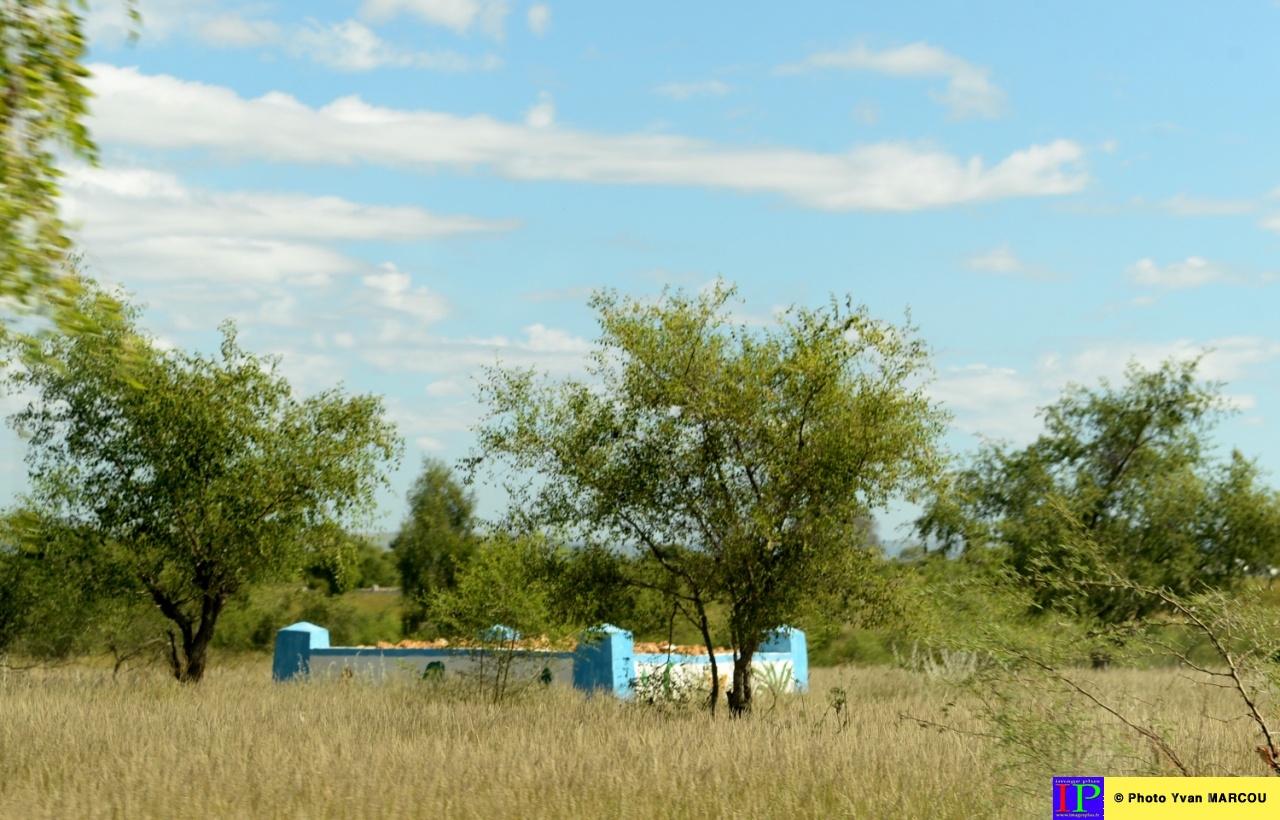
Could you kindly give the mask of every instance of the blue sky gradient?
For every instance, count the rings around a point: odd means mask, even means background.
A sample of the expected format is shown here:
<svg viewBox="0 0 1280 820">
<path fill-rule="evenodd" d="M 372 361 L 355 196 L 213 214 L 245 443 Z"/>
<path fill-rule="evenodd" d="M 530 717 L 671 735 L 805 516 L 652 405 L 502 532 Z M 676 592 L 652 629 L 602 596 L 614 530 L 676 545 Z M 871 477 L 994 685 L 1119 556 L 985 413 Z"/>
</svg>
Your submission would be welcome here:
<svg viewBox="0 0 1280 820">
<path fill-rule="evenodd" d="M 499 361 L 573 375 L 596 332 L 585 298 L 597 286 L 651 296 L 667 285 L 697 289 L 719 275 L 740 285 L 743 315 L 764 322 L 779 308 L 848 293 L 886 320 L 910 315 L 936 353 L 933 392 L 956 416 L 948 445 L 962 453 L 984 435 L 1024 444 L 1040 429 L 1035 413 L 1068 383 L 1119 377 L 1131 356 L 1148 365 L 1208 349 L 1203 375 L 1224 381 L 1239 412 L 1220 427 L 1217 441 L 1280 468 L 1275 428 L 1280 392 L 1280 335 L 1275 328 L 1280 159 L 1275 140 L 1280 7 L 1269 3 L 1042 3 L 754 4 L 652 2 L 640 5 L 492 0 L 367 0 L 363 2 L 239 3 L 216 0 L 143 0 L 141 40 L 128 45 L 121 3 L 102 1 L 90 13 L 94 133 L 103 148 L 101 169 L 69 168 L 65 205 L 92 270 L 148 303 L 147 326 L 168 344 L 210 348 L 222 319 L 235 317 L 250 349 L 282 355 L 285 372 L 307 393 L 336 384 L 385 394 L 410 448 L 378 525 L 392 530 L 405 512 L 402 496 L 425 453 L 456 460 L 470 449 L 478 368 Z M 10 436 L 0 479 L 20 491 L 22 444 Z M 894 539 L 912 511 L 900 504 L 882 515 L 884 535 Z M 481 511 L 496 515 L 504 500 L 486 488 Z"/>
</svg>

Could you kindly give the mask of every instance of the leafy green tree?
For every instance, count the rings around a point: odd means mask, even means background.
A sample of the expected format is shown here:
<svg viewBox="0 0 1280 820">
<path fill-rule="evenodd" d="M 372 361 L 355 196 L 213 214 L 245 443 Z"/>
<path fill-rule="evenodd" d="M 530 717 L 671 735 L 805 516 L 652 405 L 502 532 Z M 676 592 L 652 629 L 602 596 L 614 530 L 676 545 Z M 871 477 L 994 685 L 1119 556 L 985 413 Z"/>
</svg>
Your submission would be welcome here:
<svg viewBox="0 0 1280 820">
<path fill-rule="evenodd" d="M 401 580 L 402 592 L 406 605 L 404 624 L 406 632 L 413 632 L 421 628 L 427 619 L 426 603 L 436 592 L 456 588 L 458 574 L 475 552 L 477 540 L 475 535 L 474 498 L 457 480 L 449 466 L 440 460 L 428 458 L 423 461 L 423 471 L 409 492 L 409 514 L 391 545 Z"/>
<path fill-rule="evenodd" d="M 87 0 L 0 0 L 0 295 L 22 310 L 37 310 L 53 318 L 62 330 L 82 330 L 93 327 L 89 315 L 80 304 L 82 288 L 70 259 L 71 244 L 57 209 L 59 171 L 56 161 L 60 147 L 76 158 L 95 163 L 97 150 L 83 122 L 90 94 L 84 83 L 90 72 L 83 65 L 86 47 L 81 12 L 87 8 Z M 129 0 L 125 4 L 137 23 L 136 3 Z"/>
<path fill-rule="evenodd" d="M 698 296 L 667 292 L 660 301 L 626 299 L 606 290 L 592 297 L 602 334 L 588 365 L 588 379 L 548 383 L 531 371 L 492 369 L 481 392 L 488 409 L 473 462 L 502 470 L 513 498 L 513 524 L 553 528 L 571 542 L 643 557 L 647 575 L 634 579 L 661 591 L 699 630 L 711 653 L 710 606 L 724 612 L 735 655 L 729 709 L 738 715 L 751 707 L 751 659 L 771 631 L 802 614 L 807 599 L 828 590 L 841 605 L 852 607 L 883 587 L 875 570 L 879 556 L 866 548 L 865 514 L 901 491 L 913 495 L 933 478 L 939 461 L 935 446 L 946 420 L 920 388 L 928 353 L 909 328 L 876 321 L 848 300 L 817 310 L 792 309 L 771 329 L 735 322 L 729 311 L 733 290 L 719 284 Z M 718 697 L 718 672 L 713 672 L 712 705 Z"/>
<path fill-rule="evenodd" d="M 394 560 L 394 555 L 387 549 L 375 543 L 367 537 L 360 537 L 357 544 L 356 567 L 358 574 L 357 588 L 364 588 L 372 586 L 393 587 L 400 585 L 399 573 Z"/>
<path fill-rule="evenodd" d="M 389 552 L 371 541 L 368 537 L 346 533 L 336 535 L 341 543 L 316 552 L 317 562 L 304 570 L 308 585 L 329 595 L 335 595 L 375 585 L 390 587 L 397 586 L 399 579 L 398 572 Z"/>
<path fill-rule="evenodd" d="M 33 490 L 30 503 L 41 519 L 74 536 L 65 538 L 102 576 L 121 579 L 120 595 L 145 595 L 169 622 L 169 658 L 174 676 L 187 683 L 201 680 L 217 621 L 229 599 L 252 584 L 295 579 L 317 552 L 350 543 L 341 524 L 372 510 L 384 463 L 396 458 L 400 444 L 377 396 L 348 396 L 336 388 L 299 400 L 278 370 L 278 361 L 249 353 L 238 345 L 234 327 L 226 323 L 218 355 L 161 350 L 135 328 L 136 309 L 126 307 L 122 312 L 95 316 L 103 332 L 45 339 L 41 357 L 13 376 L 13 386 L 38 396 L 11 421 L 29 440 L 28 462 Z M 91 309 L 92 292 L 81 304 Z"/>
<path fill-rule="evenodd" d="M 427 615 L 444 633 L 477 642 L 478 682 L 491 692 L 495 702 L 501 701 L 515 684 L 529 683 L 540 670 L 536 663 L 518 663 L 518 641 L 541 637 L 562 624 L 557 623 L 551 601 L 552 588 L 545 583 L 544 562 L 547 546 L 539 537 L 496 533 L 479 543 L 471 560 L 459 570 L 452 588 L 439 588 L 427 602 Z"/>
<path fill-rule="evenodd" d="M 1235 450 L 1225 463 L 1212 459 L 1206 437 L 1226 408 L 1217 385 L 1196 380 L 1197 361 L 1170 361 L 1151 371 L 1130 363 L 1122 387 L 1103 381 L 1099 390 L 1073 386 L 1043 412 L 1046 430 L 1033 444 L 1019 450 L 988 442 L 969 465 L 952 476 L 948 490 L 932 500 L 916 524 L 921 535 L 949 549 L 990 552 L 1004 557 L 1016 572 L 1028 578 L 1047 572 L 1087 578 L 1095 569 L 1068 545 L 1081 537 L 1098 545 L 1100 559 L 1124 574 L 1130 583 L 1186 597 L 1210 588 L 1228 588 L 1245 575 L 1276 561 L 1280 538 L 1280 504 L 1276 492 L 1262 484 L 1258 467 Z M 1064 595 L 1061 584 L 1040 587 L 1037 605 L 1064 607 L 1108 625 L 1141 619 L 1161 605 L 1159 598 L 1116 585 L 1087 587 L 1087 594 Z M 1105 650 L 1096 659 L 1105 663 Z"/>
</svg>

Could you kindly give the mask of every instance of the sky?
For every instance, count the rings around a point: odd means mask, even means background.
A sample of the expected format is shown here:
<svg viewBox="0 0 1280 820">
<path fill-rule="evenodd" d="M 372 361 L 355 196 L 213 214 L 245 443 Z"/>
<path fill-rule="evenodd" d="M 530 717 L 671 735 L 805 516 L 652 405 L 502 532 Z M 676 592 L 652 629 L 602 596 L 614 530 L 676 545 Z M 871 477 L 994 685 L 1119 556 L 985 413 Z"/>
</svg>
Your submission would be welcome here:
<svg viewBox="0 0 1280 820">
<path fill-rule="evenodd" d="M 142 30 L 131 44 L 122 0 L 96 0 L 88 20 L 93 98 L 89 127 L 102 148 L 100 167 L 68 166 L 63 206 L 91 272 L 147 304 L 144 326 L 165 344 L 212 351 L 222 321 L 234 318 L 247 349 L 281 356 L 281 369 L 303 394 L 333 387 L 383 394 L 408 448 L 380 507 L 380 529 L 395 529 L 424 455 L 454 461 L 470 452 L 479 415 L 475 382 L 487 365 L 534 366 L 554 377 L 579 375 L 598 329 L 585 301 L 596 287 L 651 298 L 667 286 L 697 290 L 720 276 L 740 287 L 739 316 L 765 323 L 788 305 L 816 306 L 845 293 L 885 321 L 911 320 L 933 351 L 932 393 L 954 416 L 945 444 L 960 455 L 987 437 L 1025 445 L 1041 430 L 1037 412 L 1068 384 L 1120 378 L 1130 358 L 1145 366 L 1206 352 L 1200 374 L 1220 381 L 1237 412 L 1218 427 L 1215 440 L 1280 471 L 1280 266 L 1279 5 L 1270 2 L 810 3 L 801 4 L 517 2 L 513 0 L 383 0 L 238 3 L 220 0 L 141 0 Z M 9 433 L 0 478 L 11 494 L 23 488 L 22 442 Z M 898 503 L 881 514 L 881 536 L 902 539 L 912 508 Z M 480 512 L 494 517 L 506 503 L 497 489 L 480 487 Z"/>
</svg>

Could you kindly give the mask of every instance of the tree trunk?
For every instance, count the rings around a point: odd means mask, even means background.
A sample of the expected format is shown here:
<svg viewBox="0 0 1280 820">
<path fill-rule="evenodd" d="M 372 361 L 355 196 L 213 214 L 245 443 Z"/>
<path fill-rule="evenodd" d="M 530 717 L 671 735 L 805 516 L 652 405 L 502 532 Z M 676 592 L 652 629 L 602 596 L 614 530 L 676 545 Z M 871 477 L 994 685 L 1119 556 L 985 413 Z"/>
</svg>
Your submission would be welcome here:
<svg viewBox="0 0 1280 820">
<path fill-rule="evenodd" d="M 733 684 L 728 693 L 728 698 L 730 713 L 732 717 L 742 717 L 750 713 L 752 702 L 752 660 L 757 647 L 753 645 L 743 647 L 735 654 L 733 672 Z"/>
<path fill-rule="evenodd" d="M 204 599 L 198 629 L 192 630 L 190 621 L 185 619 L 177 622 L 181 632 L 182 644 L 180 652 L 173 631 L 169 632 L 171 670 L 177 680 L 183 683 L 199 683 L 206 669 L 207 655 L 217 621 L 225 602 L 221 595 Z"/>
<path fill-rule="evenodd" d="M 720 693 L 720 685 L 717 662 L 715 657 L 714 644 L 710 635 L 707 615 L 700 599 L 696 599 L 695 603 L 699 617 L 699 626 L 708 653 L 711 676 L 711 689 L 709 705 L 712 719 L 714 718 Z"/>
</svg>

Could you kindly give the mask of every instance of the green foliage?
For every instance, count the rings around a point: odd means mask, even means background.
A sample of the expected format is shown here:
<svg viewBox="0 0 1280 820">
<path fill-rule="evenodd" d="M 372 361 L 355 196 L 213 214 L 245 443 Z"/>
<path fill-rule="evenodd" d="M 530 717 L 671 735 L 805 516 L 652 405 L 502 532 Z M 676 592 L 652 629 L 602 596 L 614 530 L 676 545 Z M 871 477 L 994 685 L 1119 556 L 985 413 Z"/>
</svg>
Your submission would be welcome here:
<svg viewBox="0 0 1280 820">
<path fill-rule="evenodd" d="M 499 532 L 484 540 L 469 563 L 460 571 L 453 588 L 440 590 L 429 602 L 428 616 L 443 633 L 472 641 L 478 664 L 473 680 L 498 703 L 517 690 L 527 688 L 544 677 L 538 662 L 517 656 L 518 640 L 538 640 L 564 626 L 553 618 L 550 588 L 544 580 L 546 543 L 534 536 L 514 536 Z"/>
<path fill-rule="evenodd" d="M 62 331 L 84 332 L 96 329 L 94 315 L 81 304 L 84 293 L 70 257 L 71 244 L 57 206 L 61 173 L 56 163 L 59 149 L 78 159 L 96 163 L 97 150 L 84 123 L 90 94 L 84 82 L 90 74 L 83 64 L 87 46 L 81 13 L 88 8 L 86 0 L 0 0 L 0 291 L 11 308 L 48 315 Z M 139 20 L 135 0 L 124 2 L 135 25 Z M 98 309 L 109 310 L 114 307 L 109 298 L 102 299 Z"/>
<path fill-rule="evenodd" d="M 453 588 L 440 590 L 430 599 L 428 615 L 442 633 L 453 636 L 472 638 L 499 624 L 525 635 L 541 635 L 555 627 L 548 586 L 543 581 L 543 543 L 535 537 L 520 537 L 499 533 L 485 539 L 477 549 L 474 556 L 459 573 Z"/>
<path fill-rule="evenodd" d="M 1265 604 L 1259 586 L 1229 593 L 1203 585 L 1191 596 L 1129 579 L 1126 568 L 1111 562 L 1109 549 L 1095 540 L 1086 525 L 1068 520 L 1069 510 L 1058 509 L 1068 524 L 1059 550 L 1064 566 L 1041 566 L 1024 573 L 1009 565 L 992 572 L 972 572 L 936 591 L 933 646 L 961 652 L 968 664 L 955 664 L 964 674 L 946 678 L 976 699 L 985 732 L 1006 771 L 1024 784 L 1040 782 L 1051 771 L 1105 770 L 1135 775 L 1254 774 L 1248 770 L 1224 769 L 1221 761 L 1201 754 L 1205 725 L 1241 725 L 1241 736 L 1272 773 L 1280 772 L 1280 748 L 1275 741 L 1273 699 L 1280 688 L 1280 611 Z M 1046 590 L 1056 599 L 1084 600 L 1101 589 L 1142 602 L 1126 620 L 1063 619 L 1046 612 L 1028 618 Z M 1127 690 L 1124 678 L 1104 680 L 1109 673 L 1085 670 L 1098 643 L 1108 646 L 1113 663 L 1128 666 L 1177 666 L 1176 683 L 1154 697 Z M 1177 700 L 1198 703 L 1198 720 L 1168 721 Z M 950 614 L 962 609 L 961 600 L 986 612 L 983 621 L 956 624 Z"/>
<path fill-rule="evenodd" d="M 437 592 L 455 589 L 460 572 L 469 562 L 476 549 L 474 497 L 461 486 L 447 465 L 435 459 L 425 459 L 422 473 L 409 493 L 410 513 L 391 545 L 405 600 L 405 632 L 419 631 L 427 621 L 427 603 Z"/>
<path fill-rule="evenodd" d="M 252 589 L 229 602 L 220 620 L 212 645 L 216 649 L 235 651 L 272 651 L 278 629 L 299 621 L 307 621 L 329 629 L 331 643 L 336 646 L 374 645 L 380 642 L 397 643 L 402 637 L 399 612 L 393 596 L 353 593 L 331 596 L 317 590 L 292 586 L 265 586 Z"/>
<path fill-rule="evenodd" d="M 238 347 L 233 325 L 224 325 L 222 347 L 216 356 L 158 349 L 135 328 L 136 309 L 97 317 L 105 332 L 44 340 L 41 357 L 12 377 L 13 386 L 39 396 L 11 421 L 30 440 L 29 461 L 37 521 L 54 523 L 103 576 L 121 579 L 120 596 L 147 596 L 176 629 L 170 661 L 179 680 L 198 681 L 219 615 L 230 599 L 252 585 L 292 579 L 319 554 L 352 549 L 342 524 L 371 511 L 383 464 L 397 455 L 399 443 L 378 399 L 330 390 L 305 399 L 295 398 L 275 359 L 258 357 Z"/>
<path fill-rule="evenodd" d="M 30 510 L 18 510 L 3 518 L 0 529 L 0 652 L 23 657 L 25 663 L 62 660 L 76 654 L 110 651 L 116 657 L 118 665 L 157 645 L 160 619 L 151 601 L 140 595 L 122 595 L 123 579 L 94 559 L 90 538 L 53 520 L 43 520 Z"/>
<path fill-rule="evenodd" d="M 390 553 L 364 537 L 340 532 L 336 537 L 342 542 L 324 550 L 317 551 L 317 563 L 307 567 L 304 572 L 308 586 L 330 595 L 338 594 L 375 585 L 381 587 L 393 587 L 399 584 L 398 571 Z"/>
<path fill-rule="evenodd" d="M 1103 557 L 1135 582 L 1188 595 L 1204 584 L 1229 588 L 1250 571 L 1276 561 L 1280 535 L 1280 499 L 1260 482 L 1258 467 L 1235 451 L 1225 465 L 1213 462 L 1207 452 L 1206 435 L 1224 408 L 1218 385 L 1197 382 L 1195 362 L 1167 362 L 1151 372 L 1131 363 L 1123 387 L 1112 387 L 1105 380 L 1097 391 L 1074 386 L 1044 412 L 1046 431 L 1032 445 L 1014 452 L 998 444 L 987 444 L 968 467 L 954 474 L 949 490 L 935 498 L 917 523 L 920 533 L 947 548 L 990 552 L 1005 559 L 1025 578 L 1044 567 L 1067 568 L 1070 557 L 1065 546 L 1073 529 L 1081 529 L 1101 548 Z M 1115 588 L 1092 588 L 1073 598 L 1054 597 L 1061 588 L 1040 587 L 1033 603 L 1064 607 L 1085 617 L 1116 623 L 1139 617 L 1161 606 L 1157 600 Z"/>
<path fill-rule="evenodd" d="M 848 300 L 817 310 L 792 309 L 774 329 L 763 330 L 735 322 L 729 312 L 733 291 L 720 284 L 699 296 L 668 292 L 656 303 L 599 292 L 591 301 L 603 333 L 590 359 L 588 380 L 548 384 L 527 371 L 491 370 L 481 393 L 490 413 L 480 430 L 475 466 L 486 461 L 512 477 L 514 525 L 564 532 L 568 540 L 642 557 L 629 581 L 661 592 L 708 637 L 707 606 L 721 603 L 738 659 L 734 684 L 739 707 L 749 703 L 750 658 L 768 631 L 795 618 L 813 596 L 827 594 L 829 603 L 851 609 L 883 602 L 878 556 L 867 548 L 866 513 L 902 491 L 910 497 L 931 481 L 939 461 L 934 447 L 946 419 L 918 386 L 927 368 L 927 351 L 910 329 L 878 322 Z"/>
</svg>

